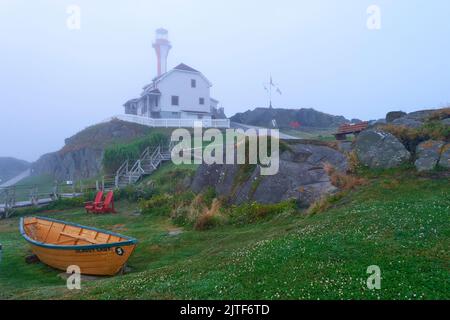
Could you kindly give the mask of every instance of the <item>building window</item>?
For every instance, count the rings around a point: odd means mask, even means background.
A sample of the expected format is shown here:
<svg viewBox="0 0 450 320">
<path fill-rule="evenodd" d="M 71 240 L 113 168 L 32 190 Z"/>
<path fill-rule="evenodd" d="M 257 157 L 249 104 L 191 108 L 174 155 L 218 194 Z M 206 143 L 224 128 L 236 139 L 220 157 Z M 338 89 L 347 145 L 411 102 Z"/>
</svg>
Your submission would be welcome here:
<svg viewBox="0 0 450 320">
<path fill-rule="evenodd" d="M 179 104 L 179 96 L 172 96 L 171 99 L 171 104 L 174 106 L 178 106 Z"/>
<path fill-rule="evenodd" d="M 205 99 L 203 98 L 199 98 L 199 103 L 200 105 L 204 105 L 205 103 Z"/>
<path fill-rule="evenodd" d="M 203 115 L 197 115 L 198 120 L 199 119 L 203 119 Z"/>
<path fill-rule="evenodd" d="M 195 79 L 191 79 L 191 86 L 192 88 L 196 88 L 196 80 Z"/>
</svg>

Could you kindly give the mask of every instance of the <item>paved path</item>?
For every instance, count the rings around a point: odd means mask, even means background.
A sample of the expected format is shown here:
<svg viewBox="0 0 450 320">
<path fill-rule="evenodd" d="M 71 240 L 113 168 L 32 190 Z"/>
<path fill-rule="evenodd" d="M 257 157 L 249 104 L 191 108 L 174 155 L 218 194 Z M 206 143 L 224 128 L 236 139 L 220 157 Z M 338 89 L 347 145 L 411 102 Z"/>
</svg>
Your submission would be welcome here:
<svg viewBox="0 0 450 320">
<path fill-rule="evenodd" d="M 12 186 L 16 184 L 20 181 L 29 176 L 30 176 L 31 173 L 31 169 L 28 169 L 23 172 L 7 181 L 2 184 L 0 184 L 0 188 L 8 187 Z"/>
<path fill-rule="evenodd" d="M 231 122 L 230 125 L 231 128 L 236 129 L 241 129 L 245 130 L 250 129 L 255 129 L 258 133 L 258 130 L 262 129 L 266 129 L 267 131 L 267 128 L 260 127 L 254 126 L 249 125 L 235 122 Z M 300 138 L 293 136 L 289 135 L 279 132 L 279 135 L 280 139 L 285 140 L 297 140 Z"/>
</svg>

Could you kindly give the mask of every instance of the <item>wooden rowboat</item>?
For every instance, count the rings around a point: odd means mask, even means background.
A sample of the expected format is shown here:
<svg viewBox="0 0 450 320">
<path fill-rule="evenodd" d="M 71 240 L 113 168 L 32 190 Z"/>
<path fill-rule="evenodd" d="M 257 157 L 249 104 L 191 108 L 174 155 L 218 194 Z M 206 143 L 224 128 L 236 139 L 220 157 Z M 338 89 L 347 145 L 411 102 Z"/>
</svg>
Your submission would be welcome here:
<svg viewBox="0 0 450 320">
<path fill-rule="evenodd" d="M 79 267 L 82 274 L 95 275 L 115 275 L 122 269 L 135 248 L 137 240 L 123 235 L 107 231 L 43 217 L 26 217 L 20 219 L 20 231 L 25 240 L 29 242 L 32 250 L 42 262 L 54 268 L 66 271 L 68 266 L 75 265 Z"/>
</svg>

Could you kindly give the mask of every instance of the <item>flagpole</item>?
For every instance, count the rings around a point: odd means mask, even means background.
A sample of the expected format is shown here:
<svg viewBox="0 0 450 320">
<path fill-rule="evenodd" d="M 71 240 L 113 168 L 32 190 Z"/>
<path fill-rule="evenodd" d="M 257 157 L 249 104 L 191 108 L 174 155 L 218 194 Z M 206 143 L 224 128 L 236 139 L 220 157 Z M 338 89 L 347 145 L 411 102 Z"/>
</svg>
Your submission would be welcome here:
<svg viewBox="0 0 450 320">
<path fill-rule="evenodd" d="M 272 96 L 271 94 L 272 90 L 272 77 L 270 73 L 269 91 L 269 108 L 272 108 L 272 100 L 271 102 Z"/>
</svg>

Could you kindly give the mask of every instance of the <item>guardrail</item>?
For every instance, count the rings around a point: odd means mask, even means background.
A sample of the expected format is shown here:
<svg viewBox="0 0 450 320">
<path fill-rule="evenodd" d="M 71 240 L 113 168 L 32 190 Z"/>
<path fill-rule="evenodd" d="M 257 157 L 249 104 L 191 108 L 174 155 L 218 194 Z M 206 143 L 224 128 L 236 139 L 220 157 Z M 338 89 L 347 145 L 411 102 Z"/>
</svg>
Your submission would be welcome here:
<svg viewBox="0 0 450 320">
<path fill-rule="evenodd" d="M 147 126 L 154 127 L 177 127 L 181 128 L 183 127 L 190 128 L 201 124 L 202 127 L 213 128 L 230 128 L 230 119 L 184 119 L 162 118 L 152 118 L 133 115 L 125 114 L 123 115 L 117 115 L 104 120 L 103 123 L 116 119 L 128 122 L 131 122 Z"/>
<path fill-rule="evenodd" d="M 98 181 L 95 186 L 84 185 L 80 183 L 75 183 L 70 185 L 64 184 L 56 184 L 52 186 L 46 185 L 16 185 L 9 187 L 0 187 L 0 219 L 10 217 L 14 212 L 16 208 L 44 205 L 62 198 L 72 198 L 80 196 L 89 191 L 99 190 L 100 187 Z"/>
</svg>

